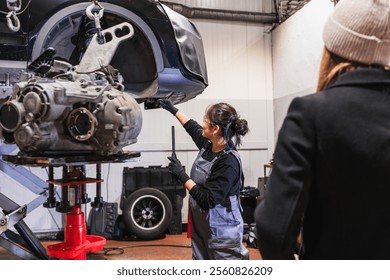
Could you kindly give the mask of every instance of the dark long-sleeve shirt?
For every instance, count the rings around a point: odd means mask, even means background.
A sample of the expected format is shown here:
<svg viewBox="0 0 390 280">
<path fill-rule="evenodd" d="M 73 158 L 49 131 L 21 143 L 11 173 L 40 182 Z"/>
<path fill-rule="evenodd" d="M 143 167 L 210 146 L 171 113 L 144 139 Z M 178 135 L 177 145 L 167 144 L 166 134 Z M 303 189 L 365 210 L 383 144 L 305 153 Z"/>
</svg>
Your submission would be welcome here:
<svg viewBox="0 0 390 280">
<path fill-rule="evenodd" d="M 219 157 L 212 166 L 210 176 L 204 184 L 199 184 L 195 181 L 196 185 L 191 189 L 190 194 L 202 209 L 207 210 L 214 207 L 218 204 L 223 204 L 224 199 L 229 196 L 238 195 L 241 187 L 240 172 L 240 167 L 239 163 L 233 154 L 229 153 L 225 153 L 226 150 L 216 153 L 212 152 L 212 146 L 210 141 L 202 136 L 202 128 L 198 123 L 193 120 L 190 120 L 183 126 L 192 138 L 199 150 L 205 147 L 205 151 L 202 157 L 211 162 L 215 157 Z"/>
</svg>

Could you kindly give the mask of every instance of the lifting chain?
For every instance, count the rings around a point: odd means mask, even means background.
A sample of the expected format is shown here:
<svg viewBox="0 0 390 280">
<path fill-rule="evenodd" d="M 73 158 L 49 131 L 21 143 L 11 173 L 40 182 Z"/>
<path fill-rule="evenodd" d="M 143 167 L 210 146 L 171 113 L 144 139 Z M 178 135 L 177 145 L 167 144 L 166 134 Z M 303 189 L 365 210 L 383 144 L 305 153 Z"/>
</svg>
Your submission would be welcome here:
<svg viewBox="0 0 390 280">
<path fill-rule="evenodd" d="M 98 40 L 101 44 L 102 43 L 104 42 L 104 38 L 102 34 L 102 30 L 100 22 L 100 20 L 103 16 L 104 11 L 104 7 L 96 0 L 91 0 L 92 4 L 86 8 L 86 13 L 87 17 L 95 22 L 95 26 L 97 31 Z M 95 10 L 98 9 L 98 12 L 91 12 L 95 9 Z"/>
<path fill-rule="evenodd" d="M 6 17 L 7 21 L 7 25 L 9 29 L 15 32 L 19 31 L 20 29 L 20 22 L 18 18 L 16 13 L 21 10 L 21 4 L 22 6 L 21 0 L 7 0 L 7 7 L 9 10 L 9 11 Z"/>
</svg>

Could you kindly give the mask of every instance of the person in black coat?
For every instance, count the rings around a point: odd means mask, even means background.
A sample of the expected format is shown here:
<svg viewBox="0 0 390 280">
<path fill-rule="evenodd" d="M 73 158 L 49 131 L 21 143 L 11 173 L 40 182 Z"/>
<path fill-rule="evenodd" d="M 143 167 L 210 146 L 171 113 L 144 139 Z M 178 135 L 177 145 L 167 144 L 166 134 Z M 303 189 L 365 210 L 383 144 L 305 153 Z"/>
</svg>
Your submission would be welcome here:
<svg viewBox="0 0 390 280">
<path fill-rule="evenodd" d="M 274 155 L 274 162 L 264 199 L 255 210 L 256 233 L 260 253 L 264 259 L 296 259 L 297 237 L 301 234 L 299 259 L 390 259 L 390 70 L 390 2 L 382 0 L 342 0 L 337 5 L 325 25 L 323 35 L 325 46 L 320 68 L 317 94 L 296 98 L 291 102 L 287 115 L 279 132 Z"/>
</svg>

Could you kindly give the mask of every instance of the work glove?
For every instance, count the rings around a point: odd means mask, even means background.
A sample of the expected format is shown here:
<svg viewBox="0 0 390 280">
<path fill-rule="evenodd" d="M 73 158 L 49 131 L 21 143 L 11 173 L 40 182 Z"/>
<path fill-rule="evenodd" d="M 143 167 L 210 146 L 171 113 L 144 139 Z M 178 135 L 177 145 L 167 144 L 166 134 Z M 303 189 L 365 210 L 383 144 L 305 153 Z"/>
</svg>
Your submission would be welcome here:
<svg viewBox="0 0 390 280">
<path fill-rule="evenodd" d="M 169 99 L 160 99 L 159 102 L 161 107 L 165 109 L 174 115 L 176 114 L 178 110 Z"/>
<path fill-rule="evenodd" d="M 168 166 L 171 173 L 175 175 L 180 182 L 184 185 L 190 178 L 185 172 L 184 168 L 181 163 L 177 158 L 173 157 L 169 157 L 167 158 L 171 161 L 170 162 Z"/>
</svg>

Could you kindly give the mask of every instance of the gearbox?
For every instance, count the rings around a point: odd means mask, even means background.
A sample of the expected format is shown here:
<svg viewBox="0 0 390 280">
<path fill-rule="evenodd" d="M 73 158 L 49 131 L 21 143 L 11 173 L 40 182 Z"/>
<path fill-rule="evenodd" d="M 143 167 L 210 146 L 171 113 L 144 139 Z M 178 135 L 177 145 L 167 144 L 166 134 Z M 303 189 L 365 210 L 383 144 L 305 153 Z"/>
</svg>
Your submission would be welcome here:
<svg viewBox="0 0 390 280">
<path fill-rule="evenodd" d="M 113 76 L 102 71 L 86 74 L 77 73 L 71 65 L 64 62 L 55 61 L 52 69 L 57 75 L 52 78 L 30 77 L 27 73 L 19 82 L 14 85 L 12 96 L 0 105 L 0 116 L 1 136 L 7 144 L 17 144 L 20 150 L 30 155 L 57 154 L 69 154 L 92 153 L 102 155 L 110 155 L 120 153 L 123 147 L 135 143 L 142 127 L 142 117 L 141 110 L 136 100 L 130 95 L 122 91 L 109 82 L 107 76 Z M 68 69 L 63 71 L 57 69 Z M 50 72 L 46 76 L 50 76 Z"/>
</svg>

